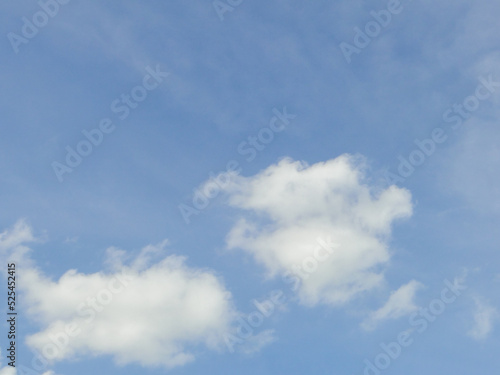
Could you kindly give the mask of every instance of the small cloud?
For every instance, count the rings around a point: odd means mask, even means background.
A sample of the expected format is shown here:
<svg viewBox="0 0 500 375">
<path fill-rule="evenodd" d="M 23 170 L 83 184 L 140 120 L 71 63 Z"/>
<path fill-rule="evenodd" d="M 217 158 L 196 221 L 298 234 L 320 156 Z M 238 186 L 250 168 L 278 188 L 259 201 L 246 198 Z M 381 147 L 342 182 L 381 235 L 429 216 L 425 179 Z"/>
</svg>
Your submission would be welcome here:
<svg viewBox="0 0 500 375">
<path fill-rule="evenodd" d="M 253 354 L 259 351 L 266 346 L 269 345 L 277 340 L 275 336 L 275 331 L 270 329 L 271 330 L 266 330 L 261 332 L 256 335 L 254 335 L 247 339 L 244 344 L 240 347 L 240 351 L 246 354 Z"/>
<path fill-rule="evenodd" d="M 0 234 L 0 255 L 3 257 L 7 257 L 16 261 L 22 258 L 31 250 L 24 244 L 37 241 L 33 234 L 32 230 L 25 220 L 21 219 L 15 223 L 15 224 L 10 230 L 6 230 Z"/>
<path fill-rule="evenodd" d="M 396 319 L 409 314 L 418 309 L 414 302 L 416 291 L 423 287 L 423 284 L 412 279 L 408 284 L 402 286 L 397 290 L 392 292 L 387 302 L 379 309 L 371 313 L 368 318 L 362 322 L 361 327 L 366 330 L 370 331 L 375 329 L 379 322 L 390 319 Z"/>
<path fill-rule="evenodd" d="M 497 309 L 491 306 L 481 299 L 476 298 L 475 303 L 476 305 L 474 315 L 474 324 L 472 328 L 468 331 L 468 335 L 472 338 L 476 340 L 485 340 L 492 331 L 494 326 L 494 322 L 499 316 Z"/>
<path fill-rule="evenodd" d="M 0 375 L 16 375 L 16 369 L 12 367 L 8 366 L 4 366 L 6 367 L 0 368 Z"/>
</svg>

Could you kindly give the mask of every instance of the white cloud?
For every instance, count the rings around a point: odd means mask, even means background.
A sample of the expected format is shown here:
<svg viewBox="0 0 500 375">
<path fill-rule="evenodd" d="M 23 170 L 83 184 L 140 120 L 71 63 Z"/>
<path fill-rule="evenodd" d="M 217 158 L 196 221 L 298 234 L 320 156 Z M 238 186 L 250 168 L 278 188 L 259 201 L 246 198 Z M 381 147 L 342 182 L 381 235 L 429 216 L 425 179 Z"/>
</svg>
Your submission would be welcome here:
<svg viewBox="0 0 500 375">
<path fill-rule="evenodd" d="M 22 258 L 30 249 L 23 244 L 27 243 L 34 242 L 35 238 L 29 225 L 23 220 L 18 220 L 11 230 L 6 230 L 0 234 L 0 253 L 3 257 L 7 257 L 8 259 L 17 260 Z"/>
<path fill-rule="evenodd" d="M 383 267 L 389 260 L 390 254 L 386 243 L 391 231 L 391 226 L 395 219 L 407 217 L 412 214 L 411 194 L 407 190 L 393 186 L 386 189 L 370 187 L 365 179 L 366 164 L 363 158 L 343 155 L 335 159 L 309 166 L 303 162 L 284 159 L 252 177 L 237 176 L 232 184 L 227 189 L 230 205 L 247 211 L 232 229 L 226 238 L 228 249 L 240 248 L 249 253 L 265 267 L 270 277 L 286 273 L 313 253 L 317 239 L 331 239 L 339 245 L 314 273 L 303 279 L 298 293 L 301 303 L 311 305 L 319 303 L 342 304 L 361 292 L 369 290 L 379 285 L 383 279 Z"/>
<path fill-rule="evenodd" d="M 472 338 L 476 340 L 482 340 L 488 337 L 488 336 L 492 331 L 494 326 L 494 322 L 499 316 L 498 311 L 493 307 L 489 305 L 484 301 L 478 298 L 475 300 L 476 305 L 474 315 L 474 324 L 472 328 L 468 331 L 468 335 Z"/>
<path fill-rule="evenodd" d="M 6 366 L 2 368 L 0 368 L 0 375 L 16 375 L 16 369 L 10 366 Z"/>
<path fill-rule="evenodd" d="M 16 368 L 9 366 L 4 366 L 6 367 L 0 368 L 0 375 L 16 375 L 17 373 L 17 372 Z M 45 372 L 41 375 L 54 375 L 56 374 L 52 371 L 48 371 L 46 372 Z"/>
<path fill-rule="evenodd" d="M 210 270 L 191 268 L 185 264 L 185 258 L 174 255 L 164 256 L 166 241 L 156 246 L 147 246 L 127 265 L 123 265 L 128 253 L 113 248 L 108 251 L 109 263 L 112 267 L 112 271 L 89 274 L 80 273 L 76 270 L 69 270 L 57 280 L 52 280 L 35 267 L 29 266 L 20 268 L 24 262 L 19 263 L 18 272 L 23 274 L 23 283 L 18 286 L 23 295 L 25 310 L 42 328 L 39 332 L 27 337 L 26 343 L 52 362 L 89 355 L 110 355 L 120 364 L 136 363 L 146 366 L 162 366 L 169 368 L 187 363 L 195 358 L 195 350 L 202 346 L 217 350 L 223 346 L 222 337 L 236 317 L 236 313 L 232 306 L 231 296 L 217 276 Z M 31 230 L 25 223 L 19 222 L 14 228 L 0 235 L 0 244 L 4 250 L 14 245 L 14 253 L 20 249 L 24 255 L 27 249 L 21 246 L 22 240 L 32 240 Z M 163 259 L 155 262 L 159 256 Z"/>
<path fill-rule="evenodd" d="M 397 290 L 392 292 L 388 300 L 381 308 L 371 313 L 367 319 L 361 324 L 362 328 L 369 330 L 375 329 L 379 322 L 389 319 L 396 319 L 409 314 L 418 309 L 414 302 L 415 294 L 424 285 L 412 279 L 409 283 L 402 286 Z"/>
</svg>

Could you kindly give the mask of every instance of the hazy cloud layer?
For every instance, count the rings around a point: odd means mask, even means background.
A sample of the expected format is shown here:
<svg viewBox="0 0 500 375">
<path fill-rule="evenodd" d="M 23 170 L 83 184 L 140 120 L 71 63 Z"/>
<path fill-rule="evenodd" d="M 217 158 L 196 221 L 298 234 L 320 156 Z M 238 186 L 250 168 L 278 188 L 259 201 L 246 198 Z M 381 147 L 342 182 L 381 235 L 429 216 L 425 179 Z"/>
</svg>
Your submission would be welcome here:
<svg viewBox="0 0 500 375">
<path fill-rule="evenodd" d="M 468 331 L 468 335 L 472 338 L 476 340 L 482 340 L 487 338 L 492 331 L 494 327 L 495 320 L 498 319 L 499 315 L 498 311 L 493 307 L 484 301 L 476 298 L 475 305 L 476 303 L 475 309 L 472 328 Z"/>
</svg>

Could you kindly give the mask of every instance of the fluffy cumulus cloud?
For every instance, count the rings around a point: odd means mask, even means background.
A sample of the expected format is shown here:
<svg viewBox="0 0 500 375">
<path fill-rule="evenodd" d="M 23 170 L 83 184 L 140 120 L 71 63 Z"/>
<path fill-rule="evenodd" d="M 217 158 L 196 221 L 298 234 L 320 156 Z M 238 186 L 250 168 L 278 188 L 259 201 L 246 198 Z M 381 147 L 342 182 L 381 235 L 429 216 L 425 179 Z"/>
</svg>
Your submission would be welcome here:
<svg viewBox="0 0 500 375">
<path fill-rule="evenodd" d="M 0 375 L 16 375 L 16 369 L 14 367 L 6 366 L 2 368 L 0 368 Z"/>
<path fill-rule="evenodd" d="M 362 327 L 367 330 L 373 330 L 382 321 L 390 319 L 396 319 L 409 314 L 418 309 L 418 307 L 414 302 L 415 294 L 424 285 L 412 279 L 409 283 L 402 286 L 397 290 L 392 292 L 386 303 L 379 309 L 371 313 L 367 319 L 362 323 Z"/>
<path fill-rule="evenodd" d="M 16 369 L 16 368 L 8 366 L 1 368 L 0 369 L 0 375 L 17 375 L 18 373 Z M 57 375 L 52 371 L 46 371 L 48 372 L 45 372 L 41 375 Z M 21 370 L 21 374 L 23 373 Z"/>
<path fill-rule="evenodd" d="M 216 275 L 208 270 L 197 269 L 187 266 L 184 258 L 176 255 L 163 255 L 167 242 L 158 245 L 145 247 L 137 257 L 130 258 L 125 251 L 114 248 L 108 250 L 108 267 L 106 271 L 89 274 L 80 273 L 76 270 L 69 270 L 56 281 L 48 277 L 28 261 L 19 264 L 29 264 L 18 271 L 23 273 L 23 283 L 19 285 L 26 305 L 25 310 L 41 327 L 40 331 L 27 337 L 27 344 L 41 354 L 48 363 L 70 358 L 78 358 L 84 355 L 111 355 L 119 364 L 136 363 L 146 366 L 163 366 L 168 368 L 184 364 L 194 359 L 196 350 L 201 346 L 216 349 L 223 344 L 221 338 L 228 329 L 235 317 L 230 294 Z M 27 260 L 26 249 L 21 242 L 34 239 L 28 226 L 20 221 L 12 230 L 1 233 L 0 244 L 10 257 L 18 256 L 19 250 Z"/>
<path fill-rule="evenodd" d="M 472 328 L 468 331 L 468 335 L 472 338 L 476 340 L 482 340 L 487 338 L 493 329 L 495 320 L 498 319 L 499 315 L 498 311 L 487 303 L 481 299 L 476 298 L 475 305 L 474 320 Z"/>
<path fill-rule="evenodd" d="M 226 239 L 228 248 L 239 248 L 251 254 L 267 270 L 269 278 L 285 274 L 285 281 L 294 283 L 301 303 L 311 305 L 322 303 L 336 305 L 344 303 L 360 293 L 378 286 L 383 280 L 383 268 L 391 258 L 387 244 L 393 222 L 397 219 L 408 217 L 412 214 L 411 194 L 407 190 L 393 186 L 384 189 L 379 186 L 370 186 L 366 178 L 366 164 L 363 158 L 343 154 L 335 159 L 308 166 L 305 162 L 284 159 L 252 177 L 237 176 L 227 189 L 230 205 L 244 211 L 243 215 L 231 230 Z"/>
</svg>

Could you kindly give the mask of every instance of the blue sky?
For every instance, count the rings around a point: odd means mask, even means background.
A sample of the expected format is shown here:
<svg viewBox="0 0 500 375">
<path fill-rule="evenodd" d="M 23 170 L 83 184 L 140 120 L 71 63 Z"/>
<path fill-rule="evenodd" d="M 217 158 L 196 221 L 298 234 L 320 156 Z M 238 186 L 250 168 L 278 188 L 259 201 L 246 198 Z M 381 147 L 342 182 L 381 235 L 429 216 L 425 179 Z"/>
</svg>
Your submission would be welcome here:
<svg viewBox="0 0 500 375">
<path fill-rule="evenodd" d="M 41 0 L 1 4 L 1 114 L 0 254 L 5 279 L 7 262 L 15 260 L 18 268 L 17 374 L 74 375 L 94 372 L 142 374 L 253 373 L 388 374 L 493 373 L 498 366 L 500 258 L 498 254 L 500 133 L 498 127 L 500 97 L 499 4 L 470 1 L 278 1 L 124 1 L 116 3 Z M 82 332 L 68 340 L 43 369 L 32 369 L 31 359 L 69 324 L 78 324 Z M 241 322 L 258 309 L 253 301 L 269 301 L 274 290 L 282 297 L 247 339 L 242 337 Z M 113 299 L 86 324 L 77 308 L 95 295 Z M 391 359 L 380 345 L 395 342 L 406 331 L 414 341 Z M 0 374 L 13 375 L 6 357 L 8 325 L 2 324 Z M 423 310 L 445 306 L 443 311 L 419 333 Z M 293 266 L 307 267 L 311 256 L 314 261 L 299 284 Z M 115 282 L 122 272 L 129 272 L 129 286 Z M 68 149 L 80 154 L 73 166 L 68 165 Z M 92 132 L 95 145 L 91 145 L 83 132 Z M 453 284 L 467 288 L 444 293 Z M 239 342 L 229 351 L 228 337 Z"/>
</svg>

